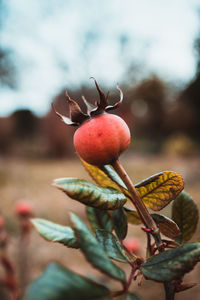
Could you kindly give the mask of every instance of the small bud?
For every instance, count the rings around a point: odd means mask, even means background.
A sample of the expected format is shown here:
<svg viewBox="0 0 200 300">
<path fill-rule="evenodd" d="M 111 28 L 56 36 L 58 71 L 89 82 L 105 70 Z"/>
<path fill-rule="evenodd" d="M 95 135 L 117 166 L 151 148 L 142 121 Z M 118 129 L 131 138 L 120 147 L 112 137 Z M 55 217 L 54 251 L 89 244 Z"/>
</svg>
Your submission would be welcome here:
<svg viewBox="0 0 200 300">
<path fill-rule="evenodd" d="M 151 233 L 152 231 L 152 229 L 144 227 L 140 228 L 145 232 L 147 233 Z"/>
<path fill-rule="evenodd" d="M 32 217 L 33 215 L 33 210 L 32 206 L 28 203 L 24 201 L 21 201 L 17 203 L 15 207 L 15 212 L 18 216 L 23 217 Z"/>
<path fill-rule="evenodd" d="M 134 238 L 127 238 L 127 239 L 123 241 L 123 244 L 127 249 L 128 250 L 131 252 L 138 253 L 141 249 L 141 245 L 138 239 Z"/>
<path fill-rule="evenodd" d="M 17 203 L 15 207 L 15 212 L 19 219 L 21 231 L 21 238 L 26 239 L 28 238 L 30 231 L 32 227 L 32 225 L 30 221 L 30 218 L 33 217 L 33 209 L 31 205 L 29 203 L 24 201 L 21 201 Z"/>
<path fill-rule="evenodd" d="M 1 215 L 0 218 L 0 230 L 4 228 L 5 224 L 5 221 L 3 217 Z"/>
<path fill-rule="evenodd" d="M 1 215 L 0 217 L 0 248 L 2 249 L 6 247 L 7 245 L 8 240 L 8 236 L 5 228 L 5 220 Z"/>
</svg>

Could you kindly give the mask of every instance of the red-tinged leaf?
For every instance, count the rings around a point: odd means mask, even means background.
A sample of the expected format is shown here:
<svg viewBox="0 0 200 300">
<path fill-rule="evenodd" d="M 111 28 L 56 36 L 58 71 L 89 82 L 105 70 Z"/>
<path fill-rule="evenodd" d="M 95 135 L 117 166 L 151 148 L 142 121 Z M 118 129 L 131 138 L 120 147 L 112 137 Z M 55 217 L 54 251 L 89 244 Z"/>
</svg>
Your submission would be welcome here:
<svg viewBox="0 0 200 300">
<path fill-rule="evenodd" d="M 174 221 L 167 217 L 163 215 L 155 214 L 151 214 L 151 215 L 158 226 L 160 230 L 161 233 L 167 237 L 172 238 L 170 239 L 174 239 L 176 238 L 180 235 L 180 231 L 178 226 Z"/>
</svg>

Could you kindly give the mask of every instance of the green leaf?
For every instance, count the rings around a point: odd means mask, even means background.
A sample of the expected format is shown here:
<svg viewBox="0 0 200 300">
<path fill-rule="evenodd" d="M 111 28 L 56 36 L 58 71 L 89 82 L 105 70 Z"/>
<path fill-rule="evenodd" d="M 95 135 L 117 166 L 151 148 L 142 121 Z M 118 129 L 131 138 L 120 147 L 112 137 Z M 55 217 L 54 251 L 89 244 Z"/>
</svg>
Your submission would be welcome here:
<svg viewBox="0 0 200 300">
<path fill-rule="evenodd" d="M 126 280 L 124 271 L 122 270 L 111 261 L 110 260 L 106 253 L 100 245 L 96 238 L 91 233 L 88 228 L 83 221 L 79 219 L 79 217 L 72 213 L 71 214 L 71 219 L 74 225 L 74 228 L 78 238 L 80 242 L 80 247 L 87 260 L 95 267 L 104 273 L 113 278 L 122 282 L 125 282 Z"/>
<path fill-rule="evenodd" d="M 136 295 L 131 293 L 128 293 L 126 297 L 126 300 L 143 300 Z"/>
<path fill-rule="evenodd" d="M 119 240 L 110 232 L 103 230 L 96 230 L 96 235 L 97 239 L 109 257 L 119 261 L 124 262 L 134 261 L 136 259 L 136 255 L 134 258 L 134 256 L 132 257 L 128 255 L 125 249 L 121 244 Z"/>
<path fill-rule="evenodd" d="M 107 176 L 121 188 L 123 188 L 127 190 L 128 191 L 126 187 L 126 186 L 122 180 L 112 167 L 109 165 L 104 165 L 102 168 L 102 169 Z"/>
<path fill-rule="evenodd" d="M 23 300 L 78 300 L 82 299 L 85 300 L 94 299 L 102 297 L 109 295 L 109 290 L 105 287 L 91 280 L 77 274 L 57 264 L 52 263 L 48 266 L 44 273 L 29 286 L 24 296 Z"/>
<path fill-rule="evenodd" d="M 128 223 L 130 223 L 134 225 L 138 225 L 142 223 L 141 219 L 137 211 L 134 211 L 126 207 L 124 207 L 124 210 L 126 214 Z"/>
<path fill-rule="evenodd" d="M 56 187 L 61 190 L 73 199 L 78 201 L 86 205 L 101 209 L 108 210 L 112 210 L 117 209 L 123 206 L 126 202 L 126 198 L 123 194 L 118 191 L 114 189 L 102 188 L 95 185 L 86 181 L 75 178 L 61 178 L 55 180 L 53 184 Z"/>
<path fill-rule="evenodd" d="M 113 225 L 110 214 L 107 211 L 87 206 L 86 209 L 87 216 L 90 223 L 91 227 L 94 232 L 96 232 L 97 229 L 104 229 L 108 231 L 112 231 L 113 227 Z"/>
<path fill-rule="evenodd" d="M 151 209 L 155 211 L 158 211 L 162 209 L 178 196 L 178 194 L 182 191 L 184 187 L 184 183 L 181 175 L 173 172 L 167 171 L 168 172 L 163 172 L 152 176 L 135 185 L 136 188 L 145 205 Z"/>
<path fill-rule="evenodd" d="M 177 238 L 180 234 L 180 232 L 179 228 L 175 222 L 169 218 L 163 215 L 155 214 L 151 214 L 151 215 L 156 223 L 159 227 L 161 233 L 167 237 L 173 239 Z"/>
<path fill-rule="evenodd" d="M 127 231 L 128 227 L 127 226 L 127 222 L 126 213 L 125 213 L 123 208 L 122 208 L 115 210 L 112 215 L 112 220 L 114 225 L 114 229 L 119 240 L 121 240 L 125 239 L 126 235 L 127 235 Z"/>
<path fill-rule="evenodd" d="M 174 280 L 181 279 L 184 274 L 192 270 L 193 268 L 199 260 L 200 256 L 200 243 L 196 242 L 194 243 L 190 243 L 174 249 L 167 251 L 163 252 L 148 259 L 146 263 L 143 263 L 140 270 L 148 279 L 150 279 L 161 282 Z"/>
<path fill-rule="evenodd" d="M 38 218 L 35 218 L 31 220 L 31 221 L 36 229 L 42 237 L 49 241 L 56 242 L 63 244 L 68 247 L 75 248 L 79 248 L 79 245 L 77 240 L 74 234 L 74 232 L 71 228 L 67 226 L 63 226 L 46 220 Z"/>
<path fill-rule="evenodd" d="M 191 239 L 196 230 L 197 225 L 199 217 L 198 209 L 197 206 L 191 197 L 186 192 L 182 192 L 175 200 L 173 203 L 172 210 L 172 218 L 176 223 L 179 227 L 181 234 L 178 238 L 177 241 L 182 242 L 180 243 L 185 242 Z"/>
</svg>

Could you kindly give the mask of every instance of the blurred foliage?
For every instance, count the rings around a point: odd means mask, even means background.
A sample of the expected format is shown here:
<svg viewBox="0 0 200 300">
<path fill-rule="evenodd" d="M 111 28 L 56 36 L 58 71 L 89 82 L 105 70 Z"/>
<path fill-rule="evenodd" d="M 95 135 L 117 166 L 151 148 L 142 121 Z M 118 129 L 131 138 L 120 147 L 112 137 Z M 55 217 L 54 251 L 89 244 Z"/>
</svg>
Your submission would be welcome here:
<svg viewBox="0 0 200 300">
<path fill-rule="evenodd" d="M 12 53 L 9 49 L 3 48 L 0 47 L 0 86 L 6 86 L 10 88 L 16 88 L 17 84 L 16 79 L 16 69 L 14 64 L 12 60 Z"/>
<path fill-rule="evenodd" d="M 189 156 L 197 153 L 197 146 L 193 140 L 188 136 L 183 134 L 175 134 L 166 139 L 166 140 L 163 145 L 163 149 L 162 147 L 163 152 L 167 154 L 174 155 Z"/>
<path fill-rule="evenodd" d="M 1 86 L 3 87 L 5 86 L 11 88 L 16 88 L 17 84 L 16 73 L 16 68 L 14 62 L 12 58 L 12 52 L 10 49 L 3 47 L 0 44 L 0 88 Z M 4 24 L 4 20 L 3 16 L 5 15 L 6 10 L 5 5 L 3 0 L 0 0 L 0 31 Z"/>
<path fill-rule="evenodd" d="M 200 112 L 200 60 L 200 29 L 194 42 L 194 51 L 196 62 L 196 72 L 194 77 L 188 85 L 182 92 L 177 100 L 177 113 L 180 112 L 177 124 L 180 130 L 183 131 L 200 143 L 199 133 L 200 127 L 200 120 L 199 116 Z M 200 10 L 198 13 L 200 19 Z"/>
</svg>

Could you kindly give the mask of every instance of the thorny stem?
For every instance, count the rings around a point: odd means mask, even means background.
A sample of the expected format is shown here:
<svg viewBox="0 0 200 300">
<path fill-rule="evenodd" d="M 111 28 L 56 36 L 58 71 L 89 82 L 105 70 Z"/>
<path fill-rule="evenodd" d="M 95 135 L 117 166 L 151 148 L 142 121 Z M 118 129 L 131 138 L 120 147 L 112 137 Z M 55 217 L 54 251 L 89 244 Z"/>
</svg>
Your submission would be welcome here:
<svg viewBox="0 0 200 300">
<path fill-rule="evenodd" d="M 112 163 L 112 165 L 114 169 L 120 177 L 126 186 L 132 197 L 131 196 L 131 201 L 137 210 L 137 211 L 140 216 L 143 223 L 146 227 L 147 229 L 151 229 L 151 232 L 150 232 L 154 239 L 157 246 L 159 252 L 165 251 L 164 250 L 163 245 L 158 227 L 157 226 L 153 219 L 150 215 L 135 187 L 130 178 L 123 167 L 120 163 L 118 159 Z M 172 300 L 174 299 L 175 291 L 173 284 L 169 282 L 165 283 L 164 284 L 166 298 L 166 300 Z M 149 233 L 146 234 L 149 235 Z"/>
<path fill-rule="evenodd" d="M 127 292 L 130 286 L 132 281 L 135 274 L 135 272 L 137 269 L 138 268 L 133 268 L 132 267 L 131 272 L 126 285 L 125 288 L 124 292 Z"/>
<path fill-rule="evenodd" d="M 111 164 L 117 173 L 123 181 L 130 193 L 132 197 L 131 196 L 131 201 L 136 208 L 143 222 L 146 227 L 147 228 L 151 229 L 151 233 L 154 238 L 156 243 L 159 249 L 162 245 L 162 242 L 160 237 L 159 230 L 156 224 L 153 219 L 150 215 L 140 196 L 137 191 L 130 178 L 123 167 L 120 163 L 118 159 Z"/>
</svg>

